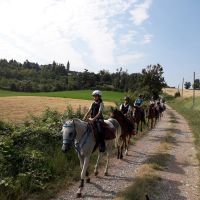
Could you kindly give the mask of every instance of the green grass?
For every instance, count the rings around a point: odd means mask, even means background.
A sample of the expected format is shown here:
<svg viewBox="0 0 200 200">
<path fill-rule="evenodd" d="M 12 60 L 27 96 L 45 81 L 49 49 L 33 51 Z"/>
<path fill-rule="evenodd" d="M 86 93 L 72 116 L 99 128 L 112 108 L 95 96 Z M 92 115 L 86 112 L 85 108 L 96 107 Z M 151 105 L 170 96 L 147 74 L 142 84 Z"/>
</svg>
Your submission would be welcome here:
<svg viewBox="0 0 200 200">
<path fill-rule="evenodd" d="M 40 92 L 36 93 L 28 92 L 19 92 L 3 90 L 0 90 L 0 97 L 15 96 L 38 96 L 55 97 L 69 98 L 78 99 L 91 100 L 91 95 L 92 91 L 90 90 L 83 90 L 67 91 L 49 92 Z M 103 91 L 103 97 L 104 101 L 119 101 L 124 95 L 124 93 L 123 92 L 109 91 Z"/>
<path fill-rule="evenodd" d="M 182 115 L 183 115 L 188 122 L 191 129 L 194 135 L 195 139 L 196 146 L 198 151 L 198 158 L 200 162 L 200 97 L 197 97 L 195 102 L 195 106 L 193 108 L 192 105 L 192 98 L 184 98 L 186 99 L 179 98 L 172 100 L 168 102 L 169 105 L 176 110 Z"/>
</svg>

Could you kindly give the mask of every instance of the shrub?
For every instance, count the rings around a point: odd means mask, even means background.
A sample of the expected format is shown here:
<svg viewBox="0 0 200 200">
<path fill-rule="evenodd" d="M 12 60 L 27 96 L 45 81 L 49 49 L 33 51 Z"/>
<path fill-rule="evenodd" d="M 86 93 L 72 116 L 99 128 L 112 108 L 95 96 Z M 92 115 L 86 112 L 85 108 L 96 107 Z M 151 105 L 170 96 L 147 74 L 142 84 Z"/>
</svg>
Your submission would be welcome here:
<svg viewBox="0 0 200 200">
<path fill-rule="evenodd" d="M 63 115 L 55 111 L 48 109 L 45 111 L 41 117 L 32 117 L 32 121 L 19 125 L 13 126 L 4 122 L 0 122 L 0 199 L 4 200 L 11 199 L 19 199 L 17 200 L 25 199 L 32 194 L 45 190 L 49 187 L 49 183 L 68 177 L 69 180 L 76 180 L 80 176 L 77 172 L 79 169 L 79 162 L 74 149 L 66 156 L 61 152 L 62 137 L 60 133 L 62 125 L 61 118 L 69 118 L 76 117 L 81 118 L 83 115 L 81 107 L 77 111 L 73 111 L 69 106 Z"/>
<path fill-rule="evenodd" d="M 179 91 L 177 91 L 174 95 L 175 98 L 182 96 L 181 95 Z"/>
</svg>

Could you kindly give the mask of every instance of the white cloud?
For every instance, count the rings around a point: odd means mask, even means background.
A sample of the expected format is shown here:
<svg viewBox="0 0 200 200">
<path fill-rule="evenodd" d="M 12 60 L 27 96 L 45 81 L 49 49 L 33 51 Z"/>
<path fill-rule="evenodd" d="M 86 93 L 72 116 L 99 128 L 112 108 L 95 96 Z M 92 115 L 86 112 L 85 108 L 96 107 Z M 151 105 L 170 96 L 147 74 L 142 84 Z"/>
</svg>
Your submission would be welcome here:
<svg viewBox="0 0 200 200">
<path fill-rule="evenodd" d="M 123 21 L 118 21 L 116 18 L 117 23 L 111 23 L 111 19 L 121 15 L 125 16 L 138 1 L 139 0 L 28 0 L 0 0 L 0 22 L 1 26 L 0 35 L 0 52 L 1 58 L 14 59 L 21 61 L 28 59 L 42 64 L 51 62 L 54 60 L 57 62 L 66 63 L 69 59 L 76 70 L 84 69 L 87 66 L 102 66 L 115 65 L 117 52 L 116 34 L 118 30 L 123 28 Z M 129 31 L 128 34 L 122 34 L 120 44 L 125 45 L 134 40 L 134 31 Z M 74 47 L 73 43 L 80 40 L 84 41 L 84 45 L 86 45 L 85 52 L 80 52 L 79 46 Z M 88 56 L 90 57 L 93 63 L 88 63 Z"/>
<path fill-rule="evenodd" d="M 130 13 L 132 17 L 132 19 L 135 25 L 140 25 L 146 20 L 150 17 L 149 16 L 148 12 L 150 7 L 152 3 L 152 0 L 144 0 L 144 2 L 139 4 L 137 4 L 135 5 L 133 10 L 131 11 L 130 12 Z"/>
<path fill-rule="evenodd" d="M 153 36 L 154 35 L 149 34 L 145 34 L 141 43 L 142 44 L 147 44 L 151 43 Z"/>
<path fill-rule="evenodd" d="M 134 37 L 137 33 L 136 31 L 131 31 L 133 30 L 129 31 L 128 33 L 121 36 L 120 41 L 119 41 L 122 46 L 126 46 L 127 44 L 134 43 L 135 42 Z"/>
<path fill-rule="evenodd" d="M 119 65 L 124 65 L 122 66 L 132 64 L 137 62 L 143 58 L 144 57 L 143 53 L 130 53 L 132 54 L 128 54 L 120 55 L 117 59 Z"/>
</svg>

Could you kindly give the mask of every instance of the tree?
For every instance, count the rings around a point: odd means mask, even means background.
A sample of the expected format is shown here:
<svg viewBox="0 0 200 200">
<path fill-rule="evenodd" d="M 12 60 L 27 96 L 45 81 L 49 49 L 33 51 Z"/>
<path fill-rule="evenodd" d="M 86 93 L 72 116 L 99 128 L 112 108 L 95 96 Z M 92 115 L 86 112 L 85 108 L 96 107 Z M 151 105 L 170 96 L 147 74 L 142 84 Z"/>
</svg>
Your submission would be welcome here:
<svg viewBox="0 0 200 200">
<path fill-rule="evenodd" d="M 166 86 L 166 84 L 163 76 L 164 70 L 163 72 L 163 67 L 159 64 L 155 65 L 150 65 L 145 68 L 147 69 L 143 69 L 142 72 L 141 81 L 141 85 L 140 90 L 141 88 L 148 97 L 149 97 L 153 95 L 156 99 L 162 91 L 162 88 Z"/>
<path fill-rule="evenodd" d="M 184 85 L 185 89 L 189 89 L 191 87 L 191 83 L 189 82 L 185 82 Z"/>
<path fill-rule="evenodd" d="M 195 79 L 193 86 L 194 89 L 200 89 L 200 79 Z"/>
<path fill-rule="evenodd" d="M 68 60 L 67 65 L 67 72 L 71 71 L 70 70 L 70 64 Z"/>
</svg>

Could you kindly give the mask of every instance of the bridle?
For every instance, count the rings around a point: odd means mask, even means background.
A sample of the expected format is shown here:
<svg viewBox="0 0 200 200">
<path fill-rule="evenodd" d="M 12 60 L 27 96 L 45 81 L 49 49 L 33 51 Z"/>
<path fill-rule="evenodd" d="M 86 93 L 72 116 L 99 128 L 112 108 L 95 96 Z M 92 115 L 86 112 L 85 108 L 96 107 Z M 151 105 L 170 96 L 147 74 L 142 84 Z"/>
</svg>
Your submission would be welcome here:
<svg viewBox="0 0 200 200">
<path fill-rule="evenodd" d="M 73 124 L 73 126 L 70 124 L 64 124 L 63 126 L 64 128 L 68 128 L 69 127 L 74 128 L 73 135 L 72 139 L 67 139 L 69 138 L 63 139 L 63 144 L 69 144 L 74 143 L 77 133 L 75 125 L 74 120 L 72 120 Z"/>
</svg>

